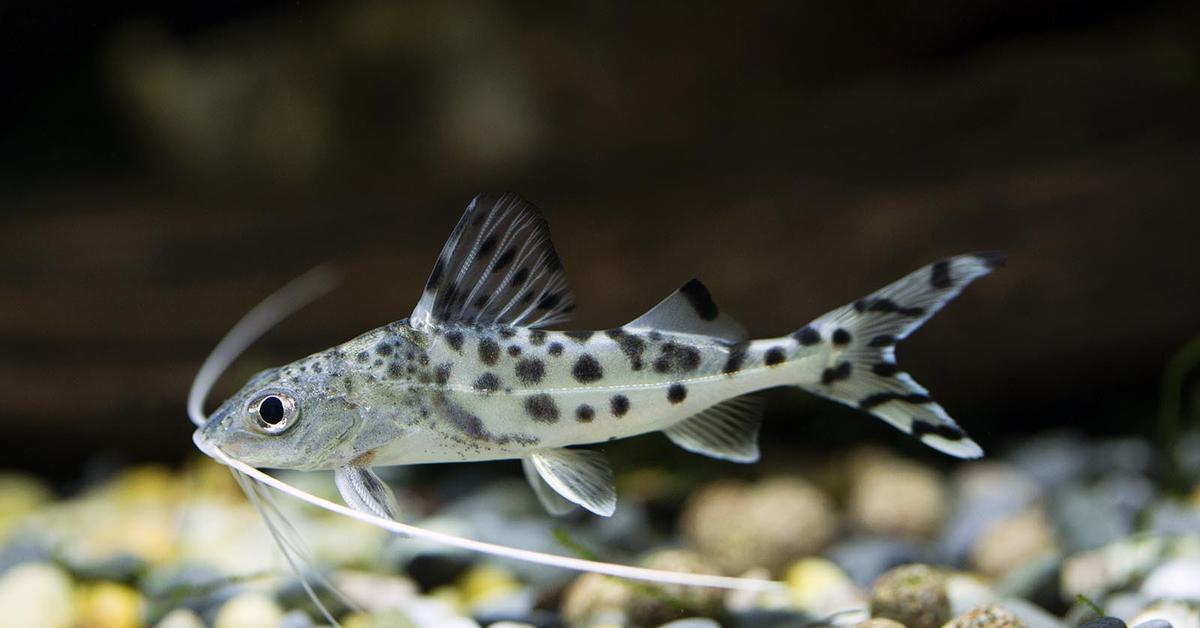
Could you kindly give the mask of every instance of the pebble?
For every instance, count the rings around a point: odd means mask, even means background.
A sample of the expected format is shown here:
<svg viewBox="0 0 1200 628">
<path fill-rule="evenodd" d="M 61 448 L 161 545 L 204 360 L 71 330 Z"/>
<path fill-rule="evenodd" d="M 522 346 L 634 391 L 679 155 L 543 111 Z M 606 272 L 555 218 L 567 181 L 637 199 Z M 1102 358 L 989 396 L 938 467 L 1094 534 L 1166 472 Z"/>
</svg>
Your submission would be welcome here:
<svg viewBox="0 0 1200 628">
<path fill-rule="evenodd" d="M 858 537 L 842 541 L 829 548 L 824 554 L 837 564 L 860 586 L 867 587 L 872 583 L 886 570 L 899 565 L 921 561 L 925 553 L 912 540 L 882 537 Z"/>
<path fill-rule="evenodd" d="M 705 618 L 686 618 L 672 621 L 660 625 L 658 628 L 721 628 L 721 625 L 713 619 Z"/>
<path fill-rule="evenodd" d="M 1012 465 L 1021 469 L 1048 490 L 1054 491 L 1084 479 L 1089 471 L 1090 453 L 1079 444 L 1087 442 L 1086 437 L 1077 433 L 1060 432 L 1038 436 L 1025 442 L 1007 456 Z"/>
<path fill-rule="evenodd" d="M 891 619 L 879 617 L 880 618 L 870 618 L 863 622 L 854 625 L 853 628 L 905 628 L 905 625 Z"/>
<path fill-rule="evenodd" d="M 52 493 L 46 485 L 32 476 L 22 474 L 5 472 L 0 474 L 0 542 L 4 541 L 22 517 L 34 511 L 53 497 Z"/>
<path fill-rule="evenodd" d="M 938 628 L 951 619 L 950 603 L 947 596 L 945 575 L 941 571 L 922 564 L 912 564 L 894 568 L 884 573 L 873 586 L 870 595 L 870 609 L 872 617 L 882 617 L 895 620 L 910 628 Z"/>
<path fill-rule="evenodd" d="M 739 573 L 755 567 L 765 567 L 773 573 L 780 573 L 788 564 L 801 557 L 813 554 L 824 548 L 836 532 L 837 518 L 829 498 L 812 484 L 798 478 L 781 476 L 767 479 L 752 485 L 731 481 L 714 483 L 699 490 L 688 500 L 681 518 L 682 533 L 692 546 L 726 572 Z M 730 525 L 730 513 L 738 513 L 737 525 Z"/>
<path fill-rule="evenodd" d="M 974 575 L 963 573 L 951 573 L 946 576 L 945 585 L 946 593 L 950 606 L 950 614 L 955 617 L 960 616 L 972 610 L 993 603 L 997 598 L 997 594 L 986 584 Z"/>
<path fill-rule="evenodd" d="M 80 623 L 91 628 L 131 628 L 143 625 L 142 618 L 145 608 L 145 601 L 138 591 L 128 586 L 111 582 L 100 582 L 92 584 L 82 585 L 77 589 L 76 600 Z"/>
<path fill-rule="evenodd" d="M 1192 556 L 1168 561 L 1154 568 L 1146 577 L 1139 591 L 1144 595 L 1153 598 L 1185 599 L 1200 601 L 1200 556 Z"/>
<path fill-rule="evenodd" d="M 657 625 L 683 616 L 710 617 L 721 614 L 725 592 L 714 588 L 664 584 L 656 584 L 650 587 L 636 587 L 635 593 L 629 601 L 629 615 L 632 622 L 641 625 Z M 653 552 L 640 561 L 641 566 L 652 569 L 695 574 L 716 574 L 720 572 L 713 563 L 694 551 L 681 549 L 666 549 Z"/>
<path fill-rule="evenodd" d="M 998 603 L 1016 616 L 1029 628 L 1067 628 L 1065 623 L 1042 608 L 1026 600 L 1018 598 L 1003 598 Z"/>
<path fill-rule="evenodd" d="M 799 561 L 788 569 L 785 578 L 793 604 L 807 613 L 818 616 L 826 615 L 854 607 L 864 606 L 866 598 L 864 593 L 837 564 L 823 558 L 807 558 Z"/>
<path fill-rule="evenodd" d="M 848 516 L 856 526 L 871 534 L 917 538 L 930 538 L 942 525 L 947 509 L 946 491 L 938 474 L 926 467 L 910 461 L 887 457 L 877 458 L 873 457 L 852 464 L 851 488 L 847 506 Z"/>
<path fill-rule="evenodd" d="M 1079 628 L 1126 628 L 1126 623 L 1119 618 L 1107 616 L 1093 618 L 1081 624 Z"/>
<path fill-rule="evenodd" d="M 76 624 L 77 618 L 74 600 L 74 586 L 68 574 L 62 569 L 50 563 L 25 563 L 16 566 L 0 576 L 0 628 L 67 628 Z"/>
<path fill-rule="evenodd" d="M 945 624 L 944 628 L 1024 628 L 1025 624 L 1008 610 L 995 604 L 987 604 L 973 609 L 957 617 Z"/>
<path fill-rule="evenodd" d="M 971 547 L 986 528 L 995 522 L 1033 507 L 1044 499 L 1044 492 L 1041 486 L 1021 470 L 1005 463 L 990 461 L 961 466 L 952 477 L 953 493 L 956 505 L 943 526 L 936 541 L 940 559 L 948 563 L 959 563 L 966 559 Z"/>
<path fill-rule="evenodd" d="M 1039 558 L 1057 551 L 1053 530 L 1043 511 L 1035 508 L 993 523 L 977 539 L 970 552 L 971 563 L 981 572 L 991 577 L 1001 577 L 1013 570 Z"/>
<path fill-rule="evenodd" d="M 1162 619 L 1152 619 L 1136 625 L 1132 628 L 1173 628 L 1171 623 Z"/>
<path fill-rule="evenodd" d="M 220 608 L 213 622 L 213 628 L 234 628 L 271 627 L 277 626 L 281 621 L 284 615 L 283 611 L 275 601 L 261 593 L 253 592 L 243 592 L 230 599 Z"/>
<path fill-rule="evenodd" d="M 1129 621 L 1135 626 L 1155 620 L 1162 620 L 1170 623 L 1173 628 L 1200 628 L 1200 608 L 1195 605 L 1180 601 L 1160 601 L 1144 609 Z"/>
<path fill-rule="evenodd" d="M 202 619 L 192 610 L 183 608 L 179 608 L 170 612 L 159 621 L 154 628 L 206 628 Z"/>
<path fill-rule="evenodd" d="M 604 575 L 592 573 L 585 573 L 576 578 L 567 588 L 562 596 L 561 611 L 565 623 L 574 626 L 609 624 L 620 626 L 628 624 L 628 614 L 627 607 L 633 595 L 632 589 L 620 581 Z"/>
</svg>

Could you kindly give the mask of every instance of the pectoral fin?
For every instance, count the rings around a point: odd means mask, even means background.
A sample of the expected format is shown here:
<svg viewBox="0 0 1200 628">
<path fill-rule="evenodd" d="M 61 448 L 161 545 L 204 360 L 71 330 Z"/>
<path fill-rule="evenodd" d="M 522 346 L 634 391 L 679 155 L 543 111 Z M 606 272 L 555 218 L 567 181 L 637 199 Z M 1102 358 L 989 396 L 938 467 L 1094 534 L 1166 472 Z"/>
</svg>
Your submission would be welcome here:
<svg viewBox="0 0 1200 628">
<path fill-rule="evenodd" d="M 568 501 L 577 504 L 594 513 L 603 516 L 611 516 L 615 510 L 616 496 L 613 475 L 603 454 L 589 450 L 559 448 L 538 450 L 529 455 L 528 461 L 548 486 Z"/>
<path fill-rule="evenodd" d="M 575 509 L 576 505 L 558 494 L 540 475 L 530 458 L 525 458 L 521 460 L 524 473 L 537 498 L 547 512 L 554 516 L 563 516 Z"/>
<path fill-rule="evenodd" d="M 335 472 L 335 483 L 344 502 L 353 509 L 393 520 L 398 520 L 399 510 L 397 502 L 391 489 L 368 467 L 348 465 L 338 468 Z"/>
</svg>

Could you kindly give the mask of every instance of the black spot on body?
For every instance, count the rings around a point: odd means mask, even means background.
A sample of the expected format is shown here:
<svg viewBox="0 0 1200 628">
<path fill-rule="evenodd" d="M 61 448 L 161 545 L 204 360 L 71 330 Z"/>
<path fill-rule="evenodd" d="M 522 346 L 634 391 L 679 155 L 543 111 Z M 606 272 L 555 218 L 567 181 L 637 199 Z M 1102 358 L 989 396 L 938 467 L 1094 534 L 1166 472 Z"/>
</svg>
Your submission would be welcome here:
<svg viewBox="0 0 1200 628">
<path fill-rule="evenodd" d="M 356 360 L 360 363 L 366 363 L 370 358 L 368 351 L 360 351 L 356 356 Z"/>
<path fill-rule="evenodd" d="M 564 335 L 582 344 L 587 342 L 593 336 L 594 332 L 592 331 L 571 331 L 567 332 L 564 332 Z"/>
<path fill-rule="evenodd" d="M 597 360 L 589 354 L 582 354 L 575 362 L 572 368 L 572 374 L 575 379 L 581 383 L 590 383 L 598 380 L 603 377 L 603 369 Z"/>
<path fill-rule="evenodd" d="M 544 363 L 541 360 L 533 358 L 528 358 L 518 361 L 515 367 L 515 371 L 518 378 L 521 382 L 528 385 L 540 383 L 544 377 L 545 369 Z"/>
<path fill-rule="evenodd" d="M 551 342 L 548 347 L 548 354 L 554 357 L 558 357 L 562 355 L 564 348 L 562 344 L 557 342 Z"/>
<path fill-rule="evenodd" d="M 546 394 L 538 394 L 526 398 L 524 405 L 526 412 L 536 421 L 550 423 L 558 421 L 559 417 L 559 413 L 558 406 L 550 395 Z"/>
<path fill-rule="evenodd" d="M 556 294 L 546 294 L 538 301 L 537 308 L 543 310 L 549 310 L 555 308 L 561 301 L 560 295 Z"/>
<path fill-rule="evenodd" d="M 660 357 L 655 360 L 654 369 L 659 373 L 682 372 L 688 372 L 696 370 L 699 366 L 701 359 L 700 353 L 696 348 L 671 342 L 667 342 L 660 347 Z"/>
<path fill-rule="evenodd" d="M 462 347 L 464 340 L 464 336 L 462 332 L 457 330 L 453 330 L 446 333 L 445 336 L 446 340 L 450 347 L 457 352 L 461 352 Z"/>
<path fill-rule="evenodd" d="M 683 295 L 697 315 L 703 320 L 711 321 L 717 318 L 719 310 L 706 287 L 699 280 L 693 279 L 686 283 L 679 289 L 679 293 Z"/>
<path fill-rule="evenodd" d="M 831 337 L 832 343 L 841 347 L 850 343 L 852 339 L 851 335 L 845 328 L 837 328 L 833 333 Z"/>
<path fill-rule="evenodd" d="M 515 344 L 511 345 L 507 348 L 507 354 L 511 357 L 517 357 L 522 354 L 522 350 L 520 346 Z"/>
<path fill-rule="evenodd" d="M 528 267 L 522 267 L 514 274 L 511 280 L 511 286 L 518 287 L 524 283 L 528 278 L 530 271 Z"/>
<path fill-rule="evenodd" d="M 516 330 L 511 327 L 502 327 L 497 332 L 500 338 L 505 339 L 510 339 L 516 336 Z"/>
<path fill-rule="evenodd" d="M 490 338 L 484 338 L 479 341 L 478 350 L 479 359 L 486 365 L 493 366 L 497 363 L 499 356 L 499 346 L 497 342 Z"/>
<path fill-rule="evenodd" d="M 668 388 L 667 397 L 672 404 L 678 404 L 685 400 L 687 395 L 687 389 L 683 384 L 675 383 Z"/>
<path fill-rule="evenodd" d="M 764 363 L 768 366 L 775 366 L 785 361 L 786 357 L 784 350 L 780 347 L 772 347 L 767 350 L 764 356 Z"/>
<path fill-rule="evenodd" d="M 868 344 L 869 347 L 878 348 L 894 346 L 897 342 L 897 338 L 895 336 L 888 334 L 882 334 L 872 338 Z"/>
<path fill-rule="evenodd" d="M 450 375 L 452 366 L 448 363 L 437 366 L 435 370 L 435 382 L 442 385 L 446 384 Z"/>
<path fill-rule="evenodd" d="M 540 346 L 544 344 L 546 339 L 547 333 L 543 330 L 530 330 L 528 334 L 528 340 L 532 346 Z"/>
<path fill-rule="evenodd" d="M 399 363 L 391 363 L 388 368 L 387 371 L 388 376 L 394 379 L 398 379 L 402 377 L 404 373 L 404 369 L 402 367 Z"/>
<path fill-rule="evenodd" d="M 643 356 L 646 346 L 645 341 L 637 335 L 626 332 L 623 329 L 617 328 L 608 330 L 604 333 L 610 338 L 617 342 L 622 351 L 629 361 L 633 370 L 637 371 L 643 369 Z"/>
<path fill-rule="evenodd" d="M 835 367 L 825 368 L 822 373 L 821 382 L 825 385 L 829 385 L 837 381 L 848 379 L 851 375 L 852 368 L 851 363 L 847 361 L 843 361 Z"/>
<path fill-rule="evenodd" d="M 381 356 L 387 356 L 392 355 L 393 349 L 391 345 L 384 342 L 380 342 L 375 348 L 376 353 Z"/>
<path fill-rule="evenodd" d="M 624 416 L 630 410 L 630 400 L 624 395 L 617 394 L 610 399 L 610 410 L 613 416 L 618 417 Z"/>
<path fill-rule="evenodd" d="M 591 422 L 594 418 L 595 413 L 593 407 L 587 404 L 581 404 L 576 408 L 575 415 L 576 419 L 580 422 Z"/>
<path fill-rule="evenodd" d="M 722 369 L 722 374 L 733 374 L 739 371 L 743 367 L 747 352 L 747 343 L 743 342 L 730 346 L 727 359 Z"/>
<path fill-rule="evenodd" d="M 932 264 L 930 274 L 930 285 L 936 289 L 946 289 L 952 286 L 952 281 L 950 275 L 950 263 L 946 260 L 942 260 Z"/>
<path fill-rule="evenodd" d="M 800 344 L 804 346 L 811 346 L 821 342 L 821 337 L 819 332 L 810 326 L 806 326 L 792 334 L 792 337 Z"/>
<path fill-rule="evenodd" d="M 501 382 L 499 378 L 494 374 L 489 372 L 485 372 L 474 381 L 473 386 L 476 390 L 489 393 L 494 392 L 500 388 Z"/>
<path fill-rule="evenodd" d="M 948 424 L 935 425 L 923 420 L 918 419 L 914 420 L 910 430 L 912 435 L 919 438 L 924 435 L 929 434 L 933 434 L 952 441 L 962 440 L 967 435 L 959 428 Z"/>
</svg>

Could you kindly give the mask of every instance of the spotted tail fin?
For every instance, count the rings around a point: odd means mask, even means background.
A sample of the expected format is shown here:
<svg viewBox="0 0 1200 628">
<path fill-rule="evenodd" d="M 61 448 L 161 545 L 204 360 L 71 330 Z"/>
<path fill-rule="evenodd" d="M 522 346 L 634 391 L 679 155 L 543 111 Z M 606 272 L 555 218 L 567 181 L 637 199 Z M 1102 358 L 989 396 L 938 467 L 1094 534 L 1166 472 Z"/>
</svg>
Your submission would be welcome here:
<svg viewBox="0 0 1200 628">
<path fill-rule="evenodd" d="M 922 268 L 862 299 L 827 313 L 792 335 L 803 345 L 827 341 L 832 346 L 830 364 L 816 380 L 802 385 L 806 390 L 867 411 L 934 448 L 960 458 L 982 457 L 982 450 L 930 396 L 927 390 L 899 368 L 895 359 L 895 345 L 919 327 L 971 282 L 1003 264 L 1004 256 L 994 253 L 980 253 L 951 257 Z"/>
</svg>

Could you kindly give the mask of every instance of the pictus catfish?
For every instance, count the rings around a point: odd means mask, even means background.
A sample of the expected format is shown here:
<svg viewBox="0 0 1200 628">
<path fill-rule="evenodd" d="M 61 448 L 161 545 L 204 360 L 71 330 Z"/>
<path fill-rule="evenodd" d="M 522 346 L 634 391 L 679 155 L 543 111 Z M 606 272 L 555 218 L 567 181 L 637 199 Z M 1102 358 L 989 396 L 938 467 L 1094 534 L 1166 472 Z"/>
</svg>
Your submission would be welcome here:
<svg viewBox="0 0 1200 628">
<path fill-rule="evenodd" d="M 928 265 L 868 296 L 831 311 L 783 337 L 749 340 L 745 329 L 719 308 L 704 285 L 693 279 L 634 321 L 603 331 L 551 331 L 567 321 L 575 305 L 545 220 L 535 207 L 513 194 L 477 196 L 470 204 L 439 255 L 412 315 L 287 365 L 263 371 L 219 407 L 194 436 L 198 445 L 257 467 L 334 471 L 339 493 L 351 508 L 394 519 L 399 513 L 394 497 L 371 467 L 420 463 L 518 459 L 543 506 L 558 515 L 578 505 L 598 515 L 612 515 L 617 504 L 612 474 L 601 452 L 577 447 L 661 430 L 676 445 L 695 453 L 747 464 L 758 459 L 759 403 L 746 394 L 769 387 L 793 386 L 864 410 L 947 454 L 968 459 L 983 451 L 895 361 L 895 347 L 968 284 L 1002 264 L 1002 256 L 992 253 L 958 255 Z"/>
</svg>

